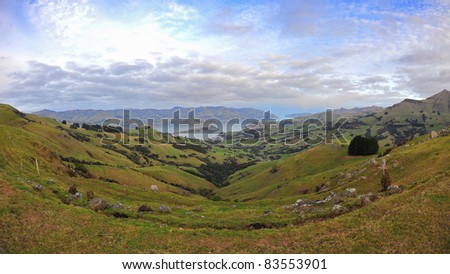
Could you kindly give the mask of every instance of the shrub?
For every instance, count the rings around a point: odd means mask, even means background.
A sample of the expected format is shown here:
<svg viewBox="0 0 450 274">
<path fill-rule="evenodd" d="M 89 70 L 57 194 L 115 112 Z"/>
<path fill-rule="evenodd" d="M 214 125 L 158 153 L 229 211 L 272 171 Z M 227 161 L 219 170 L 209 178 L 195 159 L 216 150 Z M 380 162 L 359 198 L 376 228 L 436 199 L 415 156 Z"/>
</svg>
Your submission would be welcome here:
<svg viewBox="0 0 450 274">
<path fill-rule="evenodd" d="M 348 149 L 348 154 L 351 155 L 370 155 L 375 154 L 377 153 L 379 149 L 379 145 L 377 139 L 372 137 L 368 138 L 358 135 L 358 136 L 354 137 L 351 142 Z"/>
</svg>

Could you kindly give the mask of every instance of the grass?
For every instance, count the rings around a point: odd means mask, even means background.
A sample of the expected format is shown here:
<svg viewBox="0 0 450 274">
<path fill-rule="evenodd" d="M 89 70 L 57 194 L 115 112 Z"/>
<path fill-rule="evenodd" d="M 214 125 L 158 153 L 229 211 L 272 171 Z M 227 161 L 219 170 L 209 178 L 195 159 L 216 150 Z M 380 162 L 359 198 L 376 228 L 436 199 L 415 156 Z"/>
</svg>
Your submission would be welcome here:
<svg viewBox="0 0 450 274">
<path fill-rule="evenodd" d="M 227 158 L 251 154 L 244 149 L 213 146 L 206 154 L 185 150 L 178 150 L 169 145 L 156 142 L 151 144 L 150 150 L 177 157 L 175 166 L 154 160 L 154 165 L 137 165 L 120 153 L 103 148 L 93 132 L 80 131 L 90 136 L 90 142 L 81 142 L 73 138 L 55 121 L 33 116 L 20 117 L 16 115 L 0 121 L 0 191 L 0 252 L 9 253 L 446 253 L 450 252 L 450 233 L 448 229 L 450 212 L 450 153 L 450 136 L 428 140 L 424 137 L 416 138 L 405 145 L 394 149 L 386 157 L 376 158 L 377 164 L 371 164 L 369 160 L 377 156 L 347 157 L 345 145 L 320 145 L 300 153 L 285 155 L 276 161 L 265 161 L 241 170 L 230 176 L 230 185 L 219 189 L 206 180 L 182 170 L 195 171 L 198 164 L 204 163 L 206 157 L 219 163 Z M 361 206 L 357 198 L 345 198 L 342 204 L 351 210 L 342 215 L 332 213 L 333 202 L 328 202 L 294 214 L 289 206 L 299 199 L 322 200 L 332 192 L 342 193 L 346 188 L 356 188 L 358 194 L 378 193 L 381 175 L 380 165 L 384 158 L 394 183 L 404 188 L 401 194 L 385 195 L 367 206 Z M 101 162 L 103 165 L 84 164 L 91 177 L 69 176 L 70 162 L 62 161 L 60 155 L 90 162 Z M 123 203 L 124 209 L 111 208 L 97 212 L 90 210 L 85 196 L 88 191 L 107 200 L 109 205 Z M 68 203 L 69 195 L 68 190 L 74 184 L 84 197 Z M 215 201 L 194 193 L 201 189 L 208 189 L 215 193 Z M 147 205 L 155 211 L 148 213 L 138 213 L 137 209 L 142 205 Z M 1 106 L 1 118 L 15 111 Z M 170 206 L 171 213 L 163 213 L 157 209 L 162 205 Z M 126 214 L 128 218 L 113 218 L 115 212 Z M 36 173 L 35 158 L 39 161 L 40 175 Z M 177 156 L 192 153 L 197 157 L 182 158 Z M 38 184 L 43 186 L 39 192 L 32 187 Z M 149 188 L 157 184 L 159 191 L 155 192 Z M 108 183 L 100 177 L 116 180 Z M 189 162 L 193 163 L 191 167 L 182 166 Z M 240 157 L 239 161 L 246 162 L 246 157 Z"/>
</svg>

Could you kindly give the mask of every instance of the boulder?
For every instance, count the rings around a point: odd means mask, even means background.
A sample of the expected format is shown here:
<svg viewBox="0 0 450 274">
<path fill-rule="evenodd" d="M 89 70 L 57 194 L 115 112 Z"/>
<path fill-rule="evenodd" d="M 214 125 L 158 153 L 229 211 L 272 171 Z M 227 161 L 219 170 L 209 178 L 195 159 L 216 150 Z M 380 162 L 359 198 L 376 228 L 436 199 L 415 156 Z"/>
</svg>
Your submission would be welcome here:
<svg viewBox="0 0 450 274">
<path fill-rule="evenodd" d="M 89 203 L 89 208 L 95 211 L 102 210 L 103 210 L 107 207 L 107 203 L 105 199 L 101 198 L 93 198 Z"/>
<path fill-rule="evenodd" d="M 42 189 L 42 185 L 38 184 L 37 185 L 33 185 L 33 189 L 37 191 L 41 191 Z"/>
<path fill-rule="evenodd" d="M 432 131 L 430 134 L 430 138 L 433 139 L 438 137 L 438 135 L 436 131 Z"/>
<path fill-rule="evenodd" d="M 138 209 L 138 212 L 153 212 L 153 208 L 152 210 L 149 206 L 145 205 L 141 205 Z"/>
<path fill-rule="evenodd" d="M 301 199 L 297 200 L 294 204 L 294 206 L 309 206 L 315 204 L 315 201 L 307 199 Z"/>
<path fill-rule="evenodd" d="M 151 185 L 150 189 L 154 192 L 159 192 L 159 189 L 157 185 Z"/>
<path fill-rule="evenodd" d="M 375 157 L 374 157 L 370 159 L 369 162 L 370 165 L 377 165 L 378 163 Z"/>
<path fill-rule="evenodd" d="M 77 192 L 73 195 L 74 197 L 74 198 L 78 199 L 82 199 L 83 195 L 79 192 Z"/>
<path fill-rule="evenodd" d="M 160 212 L 165 213 L 169 213 L 171 212 L 171 208 L 168 206 L 164 205 L 160 205 L 158 209 Z"/>
<path fill-rule="evenodd" d="M 356 197 L 356 189 L 354 188 L 349 188 L 347 189 L 343 192 L 343 196 L 348 197 Z"/>
<path fill-rule="evenodd" d="M 390 185 L 389 187 L 388 185 L 387 191 L 390 195 L 393 194 L 401 193 L 402 191 L 402 189 L 397 185 Z"/>
<path fill-rule="evenodd" d="M 359 195 L 358 197 L 360 200 L 362 205 L 364 206 L 369 204 L 378 199 L 380 197 L 376 194 L 368 193 L 369 194 Z"/>
<path fill-rule="evenodd" d="M 340 205 L 334 205 L 332 209 L 332 212 L 336 214 L 343 214 L 349 211 L 348 210 L 347 208 Z"/>
</svg>

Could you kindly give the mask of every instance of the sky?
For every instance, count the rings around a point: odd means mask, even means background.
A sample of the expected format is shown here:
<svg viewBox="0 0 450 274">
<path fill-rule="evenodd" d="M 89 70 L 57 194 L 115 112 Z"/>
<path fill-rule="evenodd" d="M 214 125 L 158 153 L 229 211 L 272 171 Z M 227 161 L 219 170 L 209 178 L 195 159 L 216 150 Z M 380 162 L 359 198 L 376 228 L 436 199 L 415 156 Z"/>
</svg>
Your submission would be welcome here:
<svg viewBox="0 0 450 274">
<path fill-rule="evenodd" d="M 163 108 L 219 105 L 231 107 L 253 107 L 274 112 L 280 115 L 299 112 L 321 111 L 327 108 L 373 106 L 387 106 L 407 98 L 423 99 L 450 87 L 450 0 L 397 1 L 379 0 L 364 1 L 348 0 L 269 0 L 255 1 L 221 0 L 198 1 L 192 0 L 60 0 L 0 0 L 0 103 L 10 104 L 23 111 L 85 109 L 144 108 Z"/>
</svg>

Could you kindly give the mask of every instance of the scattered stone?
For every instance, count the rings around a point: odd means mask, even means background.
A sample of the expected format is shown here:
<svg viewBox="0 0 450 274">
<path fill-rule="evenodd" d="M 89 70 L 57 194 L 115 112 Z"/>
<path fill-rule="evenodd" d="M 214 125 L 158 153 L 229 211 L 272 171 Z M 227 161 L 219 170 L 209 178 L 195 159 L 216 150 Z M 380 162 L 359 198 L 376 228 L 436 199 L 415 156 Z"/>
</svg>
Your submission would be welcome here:
<svg viewBox="0 0 450 274">
<path fill-rule="evenodd" d="M 448 136 L 449 135 L 449 131 L 445 129 L 443 129 L 441 130 L 439 135 L 442 136 Z"/>
<path fill-rule="evenodd" d="M 371 159 L 370 158 L 369 163 L 371 165 L 377 165 L 378 163 L 375 157 Z"/>
<path fill-rule="evenodd" d="M 150 189 L 154 192 L 159 192 L 159 189 L 157 185 L 151 185 Z"/>
<path fill-rule="evenodd" d="M 330 192 L 332 193 L 323 200 L 326 202 L 332 201 L 334 203 L 341 203 L 342 201 L 342 199 L 343 195 L 339 193 Z"/>
<path fill-rule="evenodd" d="M 232 206 L 231 204 L 231 208 L 237 208 L 237 205 L 233 204 Z"/>
<path fill-rule="evenodd" d="M 37 185 L 33 185 L 33 189 L 37 191 L 41 191 L 42 189 L 42 185 L 38 184 Z"/>
<path fill-rule="evenodd" d="M 90 208 L 95 211 L 102 210 L 103 210 L 107 207 L 107 203 L 105 199 L 101 198 L 93 198 L 89 203 L 89 208 Z"/>
<path fill-rule="evenodd" d="M 169 213 L 171 212 L 171 208 L 168 206 L 164 205 L 160 205 L 158 209 L 159 209 L 160 212 L 165 213 Z"/>
<path fill-rule="evenodd" d="M 272 211 L 264 211 L 264 216 L 268 216 L 272 214 Z"/>
<path fill-rule="evenodd" d="M 81 194 L 83 193 L 77 192 L 73 195 L 74 197 L 74 198 L 78 199 L 82 199 L 83 195 Z"/>
<path fill-rule="evenodd" d="M 398 160 L 394 160 L 392 163 L 392 167 L 394 168 L 398 167 L 399 163 Z"/>
<path fill-rule="evenodd" d="M 198 212 L 202 212 L 203 211 L 203 207 L 199 206 L 198 206 L 194 208 L 193 211 Z"/>
<path fill-rule="evenodd" d="M 149 206 L 145 205 L 141 205 L 138 209 L 138 212 L 153 212 L 153 208 L 152 210 Z"/>
<path fill-rule="evenodd" d="M 433 139 L 438 137 L 438 135 L 436 131 L 432 131 L 430 134 L 430 138 Z"/>
<path fill-rule="evenodd" d="M 354 188 L 349 188 L 345 190 L 343 194 L 343 196 L 348 197 L 356 197 L 356 189 Z"/>
<path fill-rule="evenodd" d="M 301 199 L 297 200 L 294 204 L 294 206 L 309 206 L 315 204 L 315 201 L 307 199 Z"/>
<path fill-rule="evenodd" d="M 78 191 L 76 187 L 76 185 L 75 187 L 74 185 L 70 187 L 68 191 L 70 194 L 75 195 Z"/>
<path fill-rule="evenodd" d="M 91 200 L 95 198 L 95 196 L 93 192 L 94 191 L 88 191 L 86 194 L 88 200 Z"/>
<path fill-rule="evenodd" d="M 337 214 L 343 214 L 347 212 L 348 210 L 347 208 L 340 205 L 334 205 L 332 209 L 332 213 L 333 212 Z"/>
<path fill-rule="evenodd" d="M 111 208 L 115 210 L 123 210 L 124 208 L 123 204 L 121 203 L 116 203 L 112 205 Z"/>
<path fill-rule="evenodd" d="M 361 202 L 364 206 L 369 204 L 378 199 L 380 197 L 376 194 L 368 193 L 369 194 L 359 195 L 358 198 L 359 198 Z"/>
<path fill-rule="evenodd" d="M 56 183 L 55 182 L 53 179 L 49 179 L 48 178 L 47 183 L 52 184 Z"/>
<path fill-rule="evenodd" d="M 359 179 L 360 181 L 367 180 L 367 177 L 365 176 L 361 176 Z"/>
<path fill-rule="evenodd" d="M 387 191 L 390 195 L 400 193 L 402 192 L 402 189 L 397 185 L 390 185 L 389 187 L 388 185 Z"/>
</svg>

